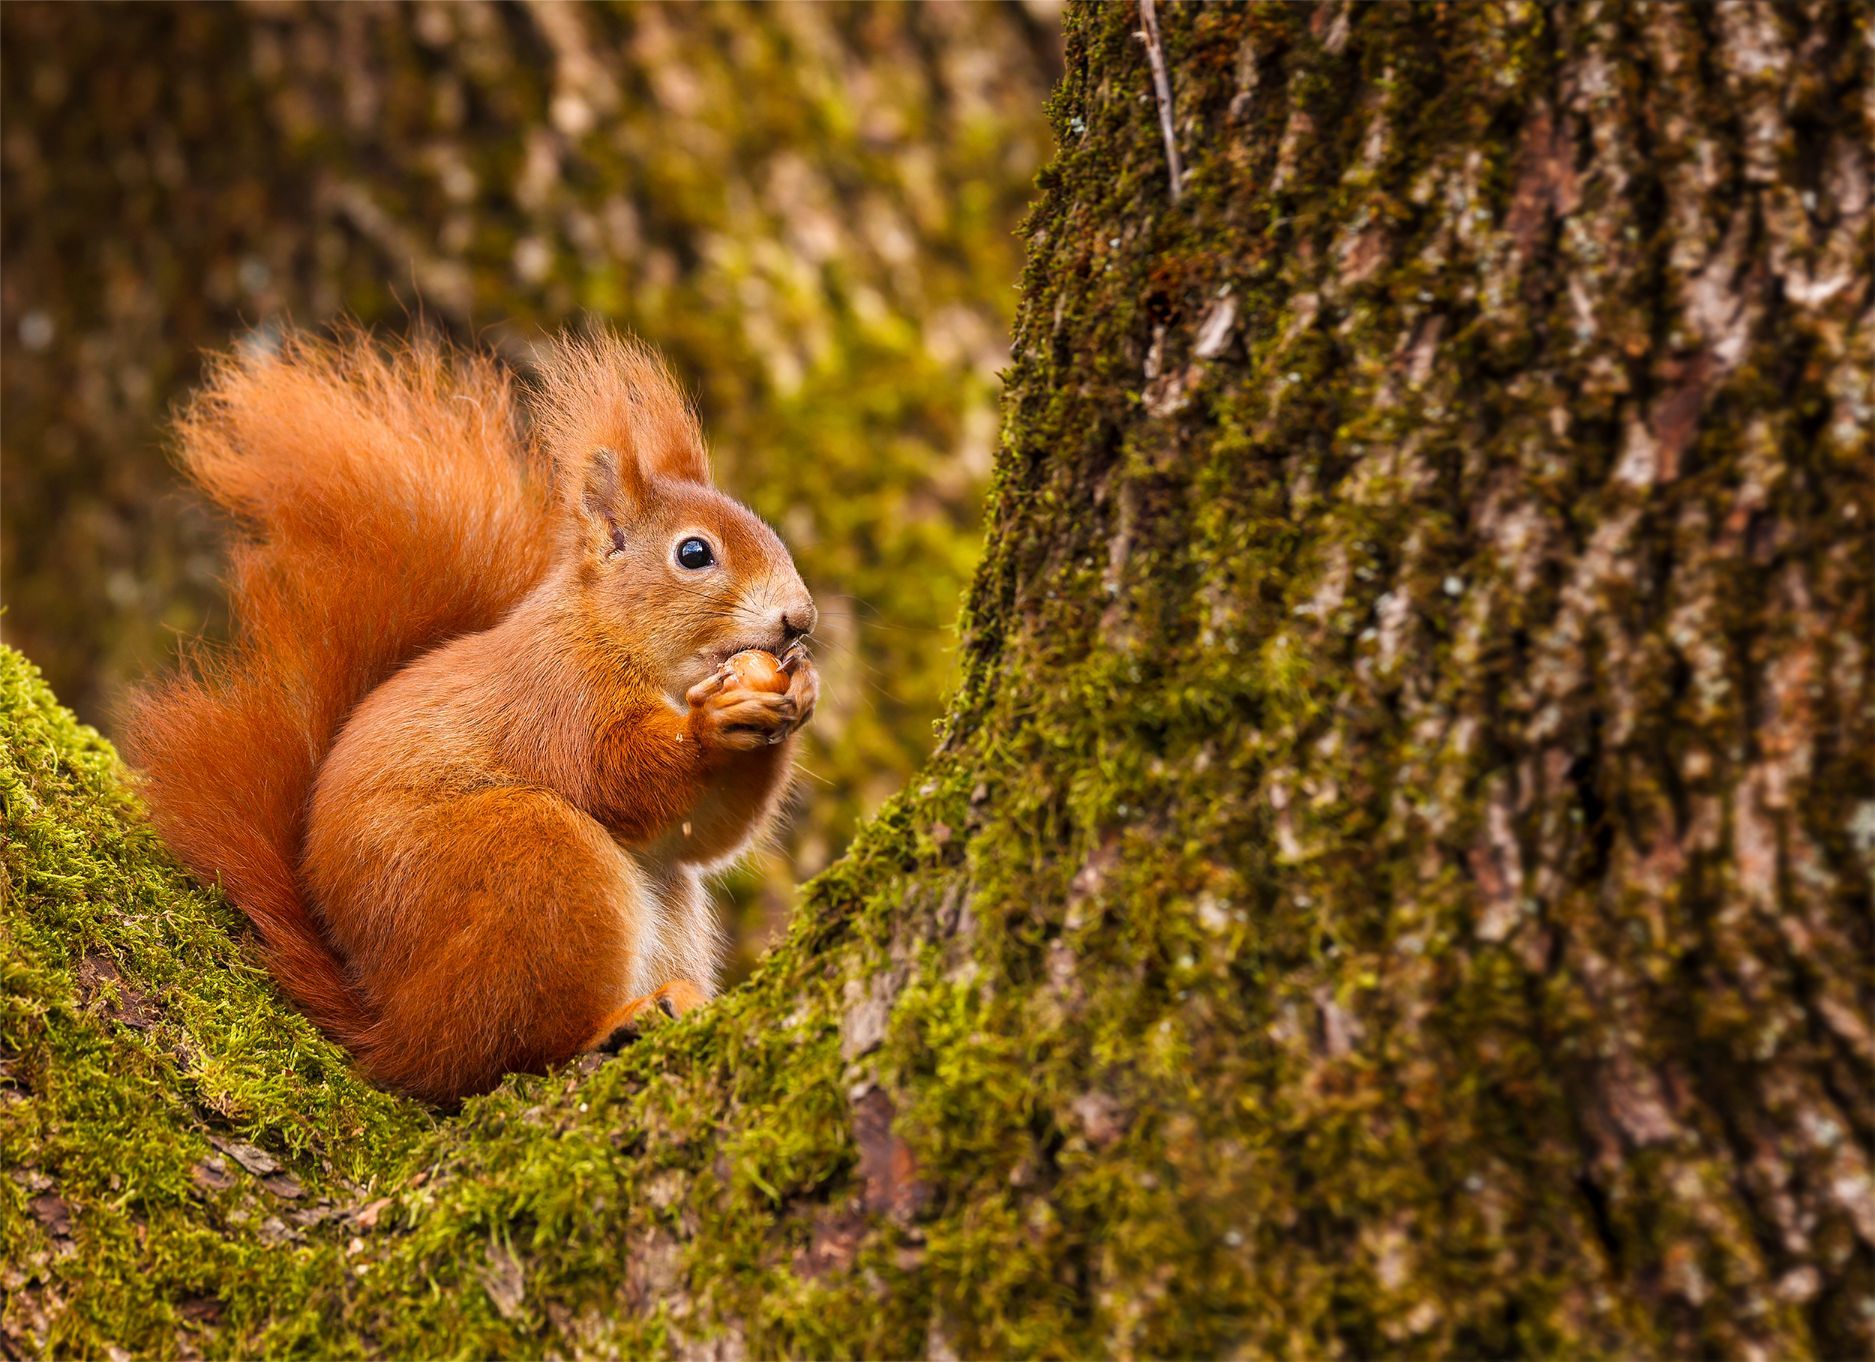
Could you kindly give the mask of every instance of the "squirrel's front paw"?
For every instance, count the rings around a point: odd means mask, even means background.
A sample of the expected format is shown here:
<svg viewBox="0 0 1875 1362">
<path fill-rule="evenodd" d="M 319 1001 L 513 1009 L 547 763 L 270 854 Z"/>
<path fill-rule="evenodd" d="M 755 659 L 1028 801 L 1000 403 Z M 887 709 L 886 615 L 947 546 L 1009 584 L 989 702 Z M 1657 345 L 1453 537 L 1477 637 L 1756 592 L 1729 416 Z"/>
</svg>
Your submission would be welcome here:
<svg viewBox="0 0 1875 1362">
<path fill-rule="evenodd" d="M 794 701 L 796 713 L 794 727 L 798 729 L 810 720 L 816 707 L 819 688 L 817 672 L 803 645 L 796 644 L 781 659 L 781 668 L 789 674 L 788 696 Z"/>
<path fill-rule="evenodd" d="M 691 710 L 691 726 L 702 744 L 739 751 L 753 751 L 783 741 L 802 721 L 799 701 L 791 685 L 788 691 L 776 692 L 746 687 L 720 672 L 693 687 L 687 696 Z"/>
</svg>

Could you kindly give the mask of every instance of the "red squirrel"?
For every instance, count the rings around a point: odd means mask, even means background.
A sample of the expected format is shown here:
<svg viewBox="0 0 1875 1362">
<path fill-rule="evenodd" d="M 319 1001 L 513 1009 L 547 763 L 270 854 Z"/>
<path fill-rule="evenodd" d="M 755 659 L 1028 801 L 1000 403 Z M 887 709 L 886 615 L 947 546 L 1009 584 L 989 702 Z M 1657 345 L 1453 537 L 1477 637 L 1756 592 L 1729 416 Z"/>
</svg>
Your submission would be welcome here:
<svg viewBox="0 0 1875 1362">
<path fill-rule="evenodd" d="M 291 335 L 275 353 L 223 357 L 178 422 L 180 464 L 197 485 L 240 524 L 229 580 L 235 642 L 132 698 L 128 745 L 158 828 L 192 870 L 220 882 L 258 929 L 274 976 L 314 1021 L 351 1051 L 371 1079 L 432 1101 L 450 1101 L 626 1037 L 649 1007 L 679 1015 L 712 995 L 720 937 L 701 877 L 735 858 L 770 821 L 789 783 L 795 734 L 813 715 L 819 682 L 805 649 L 816 609 L 782 541 L 756 514 L 714 488 L 698 421 L 661 362 L 643 345 L 606 336 L 560 342 L 528 395 L 529 423 L 502 368 L 425 343 L 388 351 L 355 334 L 332 343 Z M 734 654 L 771 653 L 753 676 Z"/>
</svg>

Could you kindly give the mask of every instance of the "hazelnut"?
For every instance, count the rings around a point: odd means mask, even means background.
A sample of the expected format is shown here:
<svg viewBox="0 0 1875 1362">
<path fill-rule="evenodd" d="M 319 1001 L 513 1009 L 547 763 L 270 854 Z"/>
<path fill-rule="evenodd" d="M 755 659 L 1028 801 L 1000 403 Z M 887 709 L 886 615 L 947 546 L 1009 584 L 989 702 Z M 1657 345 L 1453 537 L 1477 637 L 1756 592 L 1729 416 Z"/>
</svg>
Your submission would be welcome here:
<svg viewBox="0 0 1875 1362">
<path fill-rule="evenodd" d="M 791 679 L 774 655 L 762 650 L 754 649 L 738 653 L 729 658 L 726 664 L 734 685 L 747 689 L 777 693 L 787 692 Z"/>
</svg>

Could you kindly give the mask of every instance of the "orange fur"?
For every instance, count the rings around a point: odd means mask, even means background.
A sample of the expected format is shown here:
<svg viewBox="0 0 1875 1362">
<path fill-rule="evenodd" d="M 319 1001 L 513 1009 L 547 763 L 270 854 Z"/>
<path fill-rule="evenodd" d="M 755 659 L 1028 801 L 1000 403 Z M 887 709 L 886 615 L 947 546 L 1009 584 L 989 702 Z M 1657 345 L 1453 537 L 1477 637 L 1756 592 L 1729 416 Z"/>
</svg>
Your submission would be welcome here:
<svg viewBox="0 0 1875 1362">
<path fill-rule="evenodd" d="M 127 729 L 158 826 L 192 868 L 221 881 L 258 928 L 276 977 L 376 1079 L 440 1101 L 490 1087 L 506 1071 L 558 1062 L 659 997 L 680 1009 L 711 991 L 717 934 L 699 879 L 757 835 L 786 788 L 793 734 L 811 715 L 818 682 L 802 653 L 784 694 L 741 688 L 721 665 L 742 649 L 794 650 L 813 625 L 813 606 L 781 542 L 754 515 L 713 488 L 694 415 L 648 349 L 608 338 L 563 343 L 543 371 L 530 441 L 521 434 L 511 387 L 494 364 L 421 346 L 386 355 L 355 335 L 332 346 L 293 337 L 276 356 L 224 359 L 178 426 L 183 469 L 243 525 L 230 584 L 237 643 L 135 697 Z M 679 565 L 674 547 L 701 537 L 716 560 L 700 570 Z"/>
</svg>

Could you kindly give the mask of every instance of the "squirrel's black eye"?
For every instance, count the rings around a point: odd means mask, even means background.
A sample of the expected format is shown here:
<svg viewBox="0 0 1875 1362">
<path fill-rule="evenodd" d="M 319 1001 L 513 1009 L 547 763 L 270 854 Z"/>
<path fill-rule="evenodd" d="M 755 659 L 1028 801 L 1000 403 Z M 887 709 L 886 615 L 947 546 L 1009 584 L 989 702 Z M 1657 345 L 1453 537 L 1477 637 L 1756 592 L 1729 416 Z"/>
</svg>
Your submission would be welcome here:
<svg viewBox="0 0 1875 1362">
<path fill-rule="evenodd" d="M 690 537 L 680 542 L 676 550 L 676 561 L 682 567 L 689 570 L 699 570 L 713 564 L 715 560 L 714 555 L 709 545 L 702 538 Z"/>
</svg>

